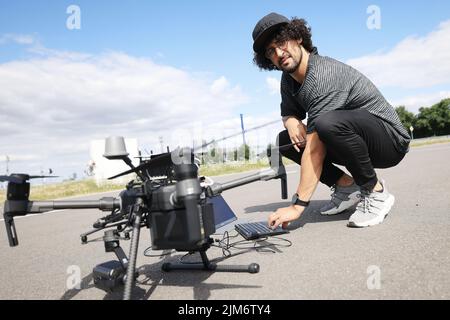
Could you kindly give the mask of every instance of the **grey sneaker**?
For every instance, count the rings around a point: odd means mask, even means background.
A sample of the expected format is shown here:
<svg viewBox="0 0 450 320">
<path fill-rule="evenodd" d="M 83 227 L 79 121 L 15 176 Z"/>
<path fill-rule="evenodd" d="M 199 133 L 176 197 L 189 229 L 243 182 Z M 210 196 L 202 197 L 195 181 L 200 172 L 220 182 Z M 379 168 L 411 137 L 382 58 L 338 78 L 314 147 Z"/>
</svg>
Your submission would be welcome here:
<svg viewBox="0 0 450 320">
<path fill-rule="evenodd" d="M 322 215 L 333 215 L 341 213 L 347 209 L 355 205 L 359 202 L 360 187 L 354 183 L 352 185 L 345 187 L 340 186 L 336 185 L 331 188 L 333 192 L 331 195 L 331 201 L 319 210 Z"/>
<path fill-rule="evenodd" d="M 379 181 L 383 188 L 383 192 L 371 192 L 361 191 L 360 200 L 357 206 L 356 210 L 352 215 L 349 220 L 348 227 L 365 227 L 372 226 L 378 224 L 382 222 L 389 212 L 395 201 L 395 197 L 389 193 L 386 187 L 384 180 L 379 180 Z"/>
</svg>

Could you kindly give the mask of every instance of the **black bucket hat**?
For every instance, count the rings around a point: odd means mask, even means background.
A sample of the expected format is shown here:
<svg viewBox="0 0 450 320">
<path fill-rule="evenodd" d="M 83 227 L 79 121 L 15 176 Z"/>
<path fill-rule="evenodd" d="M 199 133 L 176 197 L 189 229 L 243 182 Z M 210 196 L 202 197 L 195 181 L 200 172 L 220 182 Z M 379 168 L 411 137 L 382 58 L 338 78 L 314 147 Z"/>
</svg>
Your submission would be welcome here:
<svg viewBox="0 0 450 320">
<path fill-rule="evenodd" d="M 253 50 L 259 53 L 264 49 L 263 46 L 267 40 L 273 33 L 275 31 L 281 26 L 290 23 L 289 19 L 279 14 L 273 12 L 263 17 L 261 20 L 259 20 L 254 29 L 252 35 L 254 41 L 253 46 Z"/>
</svg>

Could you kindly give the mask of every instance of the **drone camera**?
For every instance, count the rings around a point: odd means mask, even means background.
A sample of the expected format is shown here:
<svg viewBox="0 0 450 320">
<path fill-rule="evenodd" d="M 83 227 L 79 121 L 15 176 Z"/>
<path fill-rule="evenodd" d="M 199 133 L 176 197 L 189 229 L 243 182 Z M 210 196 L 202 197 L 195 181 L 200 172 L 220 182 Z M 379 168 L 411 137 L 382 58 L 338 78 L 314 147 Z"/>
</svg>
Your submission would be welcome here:
<svg viewBox="0 0 450 320">
<path fill-rule="evenodd" d="M 98 265 L 93 269 L 93 279 L 95 287 L 105 291 L 110 292 L 119 287 L 124 285 L 124 281 L 126 270 L 118 260 L 112 260 Z"/>
</svg>

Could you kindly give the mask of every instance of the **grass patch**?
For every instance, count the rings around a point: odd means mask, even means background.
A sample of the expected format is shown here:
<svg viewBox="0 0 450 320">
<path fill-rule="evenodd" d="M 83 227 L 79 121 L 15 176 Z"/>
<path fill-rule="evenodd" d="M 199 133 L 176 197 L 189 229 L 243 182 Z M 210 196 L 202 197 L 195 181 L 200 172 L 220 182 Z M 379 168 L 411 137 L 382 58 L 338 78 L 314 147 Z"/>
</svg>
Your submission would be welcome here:
<svg viewBox="0 0 450 320">
<path fill-rule="evenodd" d="M 50 184 L 35 186 L 31 186 L 30 199 L 35 200 L 45 200 L 63 198 L 74 196 L 117 190 L 124 189 L 124 185 L 112 184 L 106 184 L 99 186 L 91 179 L 85 179 L 87 180 L 74 181 Z M 1 188 L 0 193 L 0 203 L 4 202 L 6 198 L 6 190 Z"/>
<path fill-rule="evenodd" d="M 93 179 L 85 179 L 87 180 L 74 181 L 36 186 L 31 186 L 31 194 L 30 199 L 35 200 L 43 200 L 63 198 L 74 196 L 85 195 L 94 193 L 105 192 L 124 189 L 125 184 L 105 184 L 98 187 Z M 241 162 L 236 162 L 204 165 L 200 167 L 199 175 L 210 176 L 214 176 L 237 173 L 267 168 L 270 166 L 267 159 L 255 163 Z M 450 143 L 450 138 L 436 138 L 436 139 L 412 141 L 410 147 L 418 147 L 426 145 L 445 143 Z M 0 189 L 0 207 L 6 199 L 6 189 Z M 283 163 L 286 165 L 293 164 L 294 162 L 283 157 Z"/>
<path fill-rule="evenodd" d="M 215 176 L 227 174 L 238 173 L 243 172 L 260 169 L 268 168 L 269 164 L 267 160 L 266 161 L 262 160 L 255 163 L 241 162 L 236 162 L 213 164 L 209 164 L 200 166 L 199 175 L 204 176 Z"/>
<path fill-rule="evenodd" d="M 261 169 L 265 169 L 270 167 L 268 159 L 264 159 L 259 161 L 255 163 L 243 162 L 235 162 L 214 164 L 204 165 L 200 166 L 199 175 L 202 176 L 216 176 L 228 174 L 240 173 L 255 170 Z M 284 165 L 289 165 L 295 163 L 287 158 L 283 158 Z"/>
<path fill-rule="evenodd" d="M 436 139 L 432 139 L 423 141 L 419 140 L 420 141 L 415 141 L 413 140 L 410 145 L 412 146 L 410 147 L 417 147 L 427 145 L 443 143 L 448 143 L 450 142 L 450 138 L 444 138 L 440 139 L 438 138 Z"/>
</svg>

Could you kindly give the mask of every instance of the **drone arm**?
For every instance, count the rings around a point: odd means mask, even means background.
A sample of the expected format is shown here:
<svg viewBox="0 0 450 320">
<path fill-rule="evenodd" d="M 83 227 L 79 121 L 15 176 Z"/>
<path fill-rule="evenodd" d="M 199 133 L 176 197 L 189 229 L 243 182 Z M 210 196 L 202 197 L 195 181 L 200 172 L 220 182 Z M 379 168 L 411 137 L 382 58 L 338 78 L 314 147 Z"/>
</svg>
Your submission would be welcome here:
<svg viewBox="0 0 450 320">
<path fill-rule="evenodd" d="M 98 200 L 82 200 L 60 201 L 29 201 L 27 213 L 41 213 L 46 212 L 51 210 L 74 209 L 98 209 L 102 211 L 111 211 L 120 208 L 120 200 L 116 198 L 109 197 L 105 197 Z"/>
<path fill-rule="evenodd" d="M 227 190 L 244 185 L 258 181 L 265 181 L 278 178 L 282 179 L 282 197 L 283 199 L 287 198 L 287 193 L 286 174 L 284 168 L 284 166 L 280 166 L 277 170 L 270 168 L 260 171 L 258 173 L 243 177 L 238 179 L 223 183 L 215 183 L 207 188 L 207 196 L 213 196 L 217 195 L 226 190 Z"/>
<path fill-rule="evenodd" d="M 120 208 L 120 200 L 112 197 L 106 197 L 99 200 L 83 200 L 61 201 L 39 201 L 17 200 L 8 200 L 5 202 L 3 215 L 9 243 L 11 247 L 18 245 L 18 239 L 14 221 L 14 216 L 24 216 L 30 214 L 37 214 L 57 209 L 88 209 L 93 208 L 105 211 L 111 211 Z"/>
</svg>

